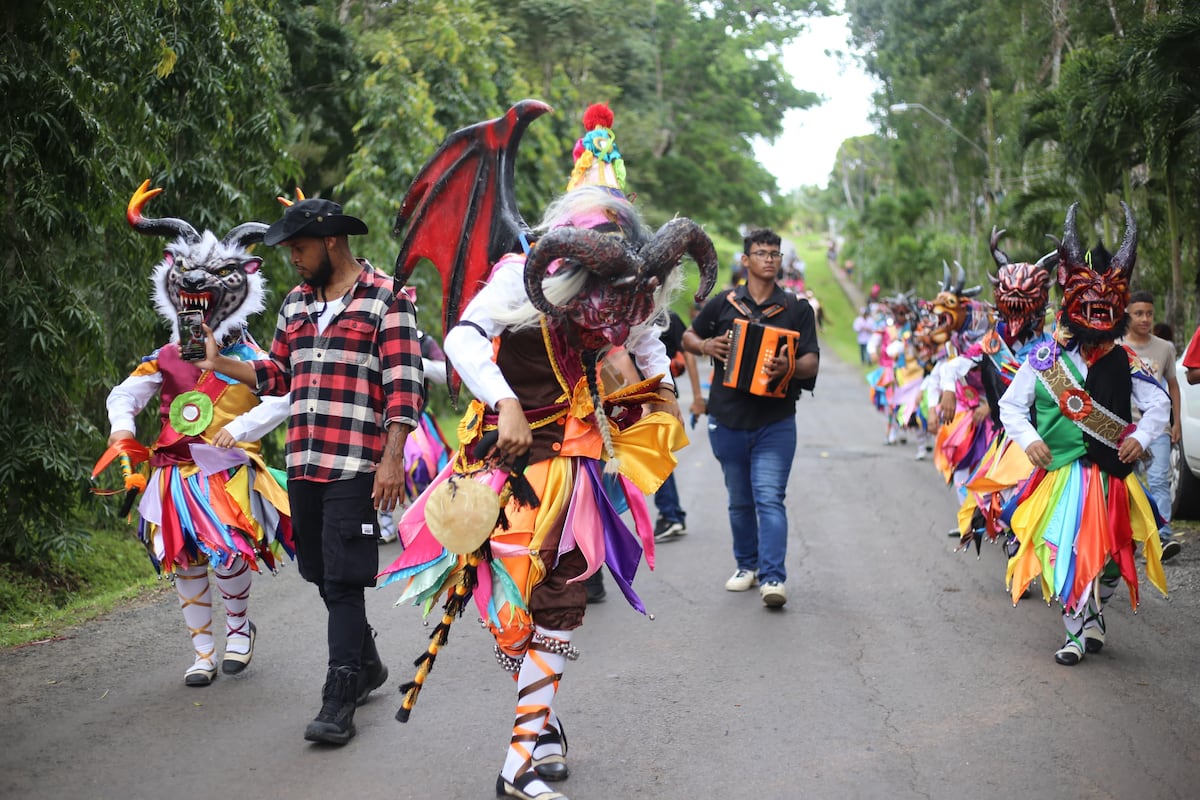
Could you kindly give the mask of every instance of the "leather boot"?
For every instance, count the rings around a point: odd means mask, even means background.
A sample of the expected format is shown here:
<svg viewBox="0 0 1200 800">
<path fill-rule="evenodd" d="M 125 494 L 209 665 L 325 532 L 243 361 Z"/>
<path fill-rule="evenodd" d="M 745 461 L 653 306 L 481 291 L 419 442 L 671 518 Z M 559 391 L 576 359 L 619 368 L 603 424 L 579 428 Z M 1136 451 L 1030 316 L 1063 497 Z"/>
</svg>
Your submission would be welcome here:
<svg viewBox="0 0 1200 800">
<path fill-rule="evenodd" d="M 366 701 L 370 693 L 384 684 L 388 677 L 388 668 L 383 663 L 376 647 L 375 640 L 376 632 L 367 624 L 360 659 L 361 666 L 356 704 L 361 705 Z"/>
<path fill-rule="evenodd" d="M 359 687 L 358 673 L 348 666 L 329 667 L 322 695 L 322 707 L 316 718 L 306 726 L 304 738 L 309 741 L 337 745 L 345 745 L 356 733 L 353 719 Z"/>
</svg>

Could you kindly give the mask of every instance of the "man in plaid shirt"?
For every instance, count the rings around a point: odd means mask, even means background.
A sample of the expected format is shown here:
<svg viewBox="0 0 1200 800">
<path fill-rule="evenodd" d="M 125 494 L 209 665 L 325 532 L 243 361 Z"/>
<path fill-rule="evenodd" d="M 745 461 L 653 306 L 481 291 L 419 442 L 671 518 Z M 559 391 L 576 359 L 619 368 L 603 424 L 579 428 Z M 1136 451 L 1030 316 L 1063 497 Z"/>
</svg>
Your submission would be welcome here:
<svg viewBox="0 0 1200 800">
<path fill-rule="evenodd" d="M 378 567 L 378 511 L 393 511 L 402 500 L 404 489 L 403 453 L 406 436 L 415 427 L 425 397 L 414 307 L 407 297 L 396 291 L 392 279 L 352 255 L 346 236 L 367 233 L 366 225 L 329 200 L 309 199 L 291 205 L 265 235 L 265 244 L 286 246 L 302 282 L 284 298 L 268 359 L 243 363 L 219 355 L 209 335 L 207 359 L 199 365 L 235 377 L 265 395 L 292 394 L 287 443 L 288 488 L 300 575 L 317 586 L 328 610 L 328 670 L 320 714 L 305 728 L 306 740 L 343 745 L 354 735 L 354 707 L 387 680 L 387 669 L 380 660 L 365 612 L 364 587 L 374 585 Z"/>
</svg>

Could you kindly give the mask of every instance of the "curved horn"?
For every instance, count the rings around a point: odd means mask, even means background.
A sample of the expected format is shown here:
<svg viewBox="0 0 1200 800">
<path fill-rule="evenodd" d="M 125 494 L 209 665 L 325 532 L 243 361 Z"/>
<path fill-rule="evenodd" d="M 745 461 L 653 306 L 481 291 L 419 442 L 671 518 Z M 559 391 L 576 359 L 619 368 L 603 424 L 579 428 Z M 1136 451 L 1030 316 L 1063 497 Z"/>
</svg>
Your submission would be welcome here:
<svg viewBox="0 0 1200 800">
<path fill-rule="evenodd" d="M 1076 215 L 1079 203 L 1075 202 L 1070 205 L 1064 225 L 1064 236 L 1059 245 L 1060 256 L 1073 265 L 1080 264 L 1084 261 L 1076 224 Z"/>
<path fill-rule="evenodd" d="M 298 185 L 295 189 L 296 197 L 296 201 L 292 201 L 284 196 L 277 196 L 276 200 L 286 207 L 291 207 L 294 203 L 307 199 L 301 188 Z"/>
<path fill-rule="evenodd" d="M 952 291 L 953 285 L 949 266 L 945 260 L 943 260 L 943 277 L 940 291 L 945 291 L 947 292 Z"/>
<path fill-rule="evenodd" d="M 237 226 L 228 232 L 222 240 L 222 244 L 244 248 L 262 241 L 269 226 L 259 222 L 248 222 Z"/>
<path fill-rule="evenodd" d="M 1035 267 L 1044 269 L 1052 273 L 1057 264 L 1059 255 L 1057 250 L 1052 250 L 1044 255 L 1035 263 Z"/>
<path fill-rule="evenodd" d="M 1110 271 L 1123 273 L 1127 279 L 1131 275 L 1136 263 L 1137 235 L 1137 227 L 1131 211 L 1128 205 L 1122 200 L 1121 204 L 1125 217 L 1125 233 L 1121 244 L 1116 254 L 1112 257 Z"/>
<path fill-rule="evenodd" d="M 150 182 L 148 178 L 138 188 L 132 196 L 127 207 L 127 220 L 134 229 L 145 235 L 155 235 L 174 239 L 182 236 L 188 243 L 196 243 L 201 239 L 200 235 L 191 224 L 183 220 L 174 218 L 149 219 L 142 216 L 142 209 L 149 200 L 163 192 L 162 188 L 149 189 Z"/>
<path fill-rule="evenodd" d="M 993 259 L 1000 268 L 1010 263 L 1009 257 L 1001 250 L 997 246 L 1001 237 L 1006 233 L 1006 229 L 998 229 L 993 225 L 992 233 L 989 240 L 989 246 Z"/>
<path fill-rule="evenodd" d="M 635 263 L 626 250 L 624 240 L 617 237 L 587 229 L 565 227 L 553 230 L 541 238 L 531 252 L 525 267 L 525 290 L 532 304 L 542 313 L 556 317 L 562 312 L 545 297 L 542 283 L 550 264 L 559 258 L 579 264 L 597 274 L 606 277 L 626 272 L 635 273 Z"/>
<path fill-rule="evenodd" d="M 963 294 L 963 287 L 965 283 L 965 270 L 959 262 L 955 261 L 955 283 L 952 290 L 955 294 L 959 295 Z"/>
<path fill-rule="evenodd" d="M 641 248 L 639 255 L 643 262 L 645 273 L 658 278 L 660 283 L 665 283 L 666 278 L 679 264 L 682 257 L 685 253 L 693 258 L 699 267 L 701 280 L 693 299 L 698 302 L 704 300 L 715 286 L 719 269 L 719 259 L 712 241 L 697 223 L 687 218 L 675 218 L 663 225 L 655 234 L 652 240 Z"/>
</svg>

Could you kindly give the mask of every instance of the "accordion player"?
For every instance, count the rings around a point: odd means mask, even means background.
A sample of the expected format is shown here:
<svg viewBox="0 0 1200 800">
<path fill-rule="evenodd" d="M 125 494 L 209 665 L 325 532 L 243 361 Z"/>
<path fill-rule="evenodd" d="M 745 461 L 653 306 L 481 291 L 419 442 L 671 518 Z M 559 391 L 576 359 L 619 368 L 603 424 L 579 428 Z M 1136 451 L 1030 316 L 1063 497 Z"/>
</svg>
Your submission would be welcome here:
<svg viewBox="0 0 1200 800">
<path fill-rule="evenodd" d="M 730 334 L 730 350 L 722 385 L 759 396 L 777 398 L 787 397 L 796 368 L 796 348 L 801 335 L 796 331 L 763 324 L 743 319 L 735 319 Z M 773 378 L 768 375 L 767 363 L 777 355 L 787 358 L 787 368 L 783 374 Z"/>
</svg>

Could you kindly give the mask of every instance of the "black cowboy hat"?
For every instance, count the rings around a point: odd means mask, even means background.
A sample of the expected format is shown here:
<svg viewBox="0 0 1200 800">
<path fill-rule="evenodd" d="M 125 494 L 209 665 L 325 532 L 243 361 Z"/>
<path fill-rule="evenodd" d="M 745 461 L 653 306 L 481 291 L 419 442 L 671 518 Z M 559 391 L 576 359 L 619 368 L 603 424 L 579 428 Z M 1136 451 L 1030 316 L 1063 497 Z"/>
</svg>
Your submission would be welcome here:
<svg viewBox="0 0 1200 800">
<path fill-rule="evenodd" d="M 368 229 L 365 223 L 360 219 L 344 214 L 341 205 L 332 201 L 323 199 L 307 199 L 295 203 L 286 209 L 282 218 L 270 226 L 264 236 L 263 241 L 266 245 L 273 246 L 294 238 L 303 237 L 319 238 L 330 236 L 367 234 Z"/>
</svg>

